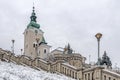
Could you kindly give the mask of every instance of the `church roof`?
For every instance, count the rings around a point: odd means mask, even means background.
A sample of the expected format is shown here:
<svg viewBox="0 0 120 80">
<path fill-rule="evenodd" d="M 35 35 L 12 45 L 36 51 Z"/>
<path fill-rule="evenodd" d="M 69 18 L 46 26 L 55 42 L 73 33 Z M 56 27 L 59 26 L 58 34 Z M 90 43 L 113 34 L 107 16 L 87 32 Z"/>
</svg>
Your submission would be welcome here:
<svg viewBox="0 0 120 80">
<path fill-rule="evenodd" d="M 111 60 L 110 59 L 107 55 L 106 51 L 104 51 L 104 52 L 101 63 L 102 65 L 106 64 L 108 66 L 112 66 Z"/>
<path fill-rule="evenodd" d="M 33 27 L 39 29 L 40 27 L 40 25 L 33 21 L 32 21 L 28 24 L 27 28 L 29 28 Z"/>
<path fill-rule="evenodd" d="M 40 42 L 47 44 L 44 37 L 42 37 L 42 41 Z"/>
<path fill-rule="evenodd" d="M 67 51 L 67 54 L 72 54 L 73 50 L 71 48 L 69 42 L 67 46 L 65 46 L 64 51 L 65 54 Z"/>
<path fill-rule="evenodd" d="M 31 20 L 27 27 L 28 28 L 34 27 L 35 28 L 39 29 L 40 27 L 39 23 L 38 25 L 36 19 L 37 17 L 33 6 L 33 11 L 30 18 Z"/>
</svg>

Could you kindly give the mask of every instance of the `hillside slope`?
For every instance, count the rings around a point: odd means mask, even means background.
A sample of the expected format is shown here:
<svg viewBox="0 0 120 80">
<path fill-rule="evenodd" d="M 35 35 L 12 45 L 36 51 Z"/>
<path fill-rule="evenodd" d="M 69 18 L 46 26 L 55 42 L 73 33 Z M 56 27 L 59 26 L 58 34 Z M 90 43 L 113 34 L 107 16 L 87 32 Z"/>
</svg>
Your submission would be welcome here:
<svg viewBox="0 0 120 80">
<path fill-rule="evenodd" d="M 66 76 L 54 74 L 45 72 L 46 71 L 38 71 L 33 69 L 29 67 L 25 67 L 20 65 L 17 65 L 12 63 L 2 62 L 0 60 L 0 80 L 73 80 L 73 79 L 66 77 Z"/>
</svg>

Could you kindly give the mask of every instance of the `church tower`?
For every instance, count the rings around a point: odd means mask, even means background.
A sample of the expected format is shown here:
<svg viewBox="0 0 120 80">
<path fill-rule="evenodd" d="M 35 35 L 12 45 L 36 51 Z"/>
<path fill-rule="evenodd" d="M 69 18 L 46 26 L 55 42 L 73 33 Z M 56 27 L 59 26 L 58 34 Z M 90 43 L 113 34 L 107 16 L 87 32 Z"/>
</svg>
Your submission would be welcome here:
<svg viewBox="0 0 120 80">
<path fill-rule="evenodd" d="M 45 40 L 43 35 L 44 33 L 40 28 L 40 26 L 37 22 L 36 18 L 37 18 L 35 11 L 35 9 L 33 6 L 33 10 L 30 18 L 31 20 L 24 32 L 24 55 L 31 57 L 33 59 L 38 57 L 44 59 L 46 58 L 50 50 L 50 46 L 48 45 L 47 44 Z"/>
</svg>

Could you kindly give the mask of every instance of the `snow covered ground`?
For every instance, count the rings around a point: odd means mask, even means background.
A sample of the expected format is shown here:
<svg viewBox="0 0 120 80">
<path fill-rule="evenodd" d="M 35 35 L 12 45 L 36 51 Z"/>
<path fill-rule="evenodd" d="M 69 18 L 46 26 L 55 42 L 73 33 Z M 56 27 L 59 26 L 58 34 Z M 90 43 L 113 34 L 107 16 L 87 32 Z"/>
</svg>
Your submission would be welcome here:
<svg viewBox="0 0 120 80">
<path fill-rule="evenodd" d="M 38 71 L 33 69 L 29 67 L 25 67 L 20 65 L 17 65 L 12 63 L 2 62 L 0 60 L 0 80 L 75 80 L 68 77 L 61 75 L 54 74 L 48 73 L 44 71 Z"/>
</svg>

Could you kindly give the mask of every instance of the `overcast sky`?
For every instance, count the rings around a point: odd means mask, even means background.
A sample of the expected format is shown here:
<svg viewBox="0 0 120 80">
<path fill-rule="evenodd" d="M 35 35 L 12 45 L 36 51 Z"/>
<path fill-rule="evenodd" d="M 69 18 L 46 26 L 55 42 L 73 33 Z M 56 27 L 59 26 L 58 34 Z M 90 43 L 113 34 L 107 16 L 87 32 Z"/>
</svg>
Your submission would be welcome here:
<svg viewBox="0 0 120 80">
<path fill-rule="evenodd" d="M 63 47 L 67 44 L 70 43 L 72 49 L 86 57 L 87 57 L 87 62 L 90 54 L 91 56 L 91 61 L 96 61 L 97 59 L 97 41 L 95 37 L 95 34 L 99 32 L 103 34 L 102 39 L 101 37 L 100 54 L 102 56 L 105 50 L 110 57 L 112 61 L 112 62 L 114 66 L 116 62 L 119 67 L 120 65 L 120 36 L 120 0 L 9 0 L 11 1 L 5 0 L 0 0 L 0 48 L 11 50 L 11 44 L 12 46 L 11 40 L 15 38 L 15 52 L 20 55 L 20 49 L 23 49 L 24 42 L 24 38 L 23 33 L 25 29 L 29 23 L 33 5 L 33 1 L 35 4 L 35 11 L 37 15 L 37 21 L 41 26 L 40 28 L 44 31 L 44 35 L 46 40 L 48 44 L 52 46 L 52 50 L 58 47 Z"/>
</svg>

